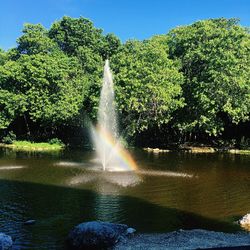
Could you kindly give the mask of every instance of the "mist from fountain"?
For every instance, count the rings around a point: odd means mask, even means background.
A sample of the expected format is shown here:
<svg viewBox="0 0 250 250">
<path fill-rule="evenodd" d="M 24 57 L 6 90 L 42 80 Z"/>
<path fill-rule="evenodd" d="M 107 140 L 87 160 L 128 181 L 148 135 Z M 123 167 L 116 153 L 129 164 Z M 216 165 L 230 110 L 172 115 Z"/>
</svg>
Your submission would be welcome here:
<svg viewBox="0 0 250 250">
<path fill-rule="evenodd" d="M 103 79 L 103 83 L 100 98 L 96 128 L 92 129 L 92 136 L 95 147 L 97 154 L 98 159 L 100 159 L 103 170 L 116 171 L 128 171 L 136 169 L 136 165 L 129 153 L 125 150 L 120 141 L 119 136 L 118 128 L 117 117 L 115 106 L 115 99 L 114 86 L 112 74 L 109 64 L 108 60 L 105 61 Z"/>
</svg>

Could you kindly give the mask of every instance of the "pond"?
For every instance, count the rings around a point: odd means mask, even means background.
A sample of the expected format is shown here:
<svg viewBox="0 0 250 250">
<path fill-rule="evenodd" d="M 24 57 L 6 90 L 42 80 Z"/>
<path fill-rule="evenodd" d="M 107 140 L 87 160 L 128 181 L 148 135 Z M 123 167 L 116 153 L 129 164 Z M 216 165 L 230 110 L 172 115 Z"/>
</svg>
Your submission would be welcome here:
<svg viewBox="0 0 250 250">
<path fill-rule="evenodd" d="M 151 153 L 140 150 L 133 150 L 131 153 L 138 165 L 138 170 L 134 172 L 106 172 L 100 171 L 96 168 L 95 155 L 93 151 L 65 151 L 60 153 L 50 154 L 16 152 L 8 149 L 0 149 L 0 231 L 11 235 L 15 240 L 15 249 L 62 249 L 66 236 L 73 226 L 85 221 L 98 220 L 127 224 L 135 228 L 140 232 L 166 232 L 181 229 L 202 228 L 212 230 L 228 232 L 240 230 L 240 228 L 233 222 L 243 215 L 249 212 L 250 206 L 250 156 L 215 153 L 210 154 L 168 153 Z M 36 223 L 30 226 L 24 225 L 25 220 L 35 219 Z"/>
</svg>

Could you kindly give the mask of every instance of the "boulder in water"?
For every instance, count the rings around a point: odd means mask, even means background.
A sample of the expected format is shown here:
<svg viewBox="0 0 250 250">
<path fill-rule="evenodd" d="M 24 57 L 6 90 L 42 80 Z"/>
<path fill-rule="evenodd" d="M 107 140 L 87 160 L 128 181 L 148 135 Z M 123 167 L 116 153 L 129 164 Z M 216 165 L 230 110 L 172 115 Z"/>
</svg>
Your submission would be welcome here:
<svg viewBox="0 0 250 250">
<path fill-rule="evenodd" d="M 13 242 L 11 237 L 3 233 L 0 233 L 0 249 L 3 250 L 8 250 L 12 249 Z"/>
<path fill-rule="evenodd" d="M 70 249 L 74 250 L 93 249 L 106 249 L 111 247 L 115 245 L 118 241 L 123 239 L 134 233 L 135 229 L 130 228 L 124 224 L 117 224 L 105 222 L 93 221 L 89 222 L 82 223 L 73 228 L 73 229 L 69 234 L 67 241 L 67 245 Z"/>
</svg>

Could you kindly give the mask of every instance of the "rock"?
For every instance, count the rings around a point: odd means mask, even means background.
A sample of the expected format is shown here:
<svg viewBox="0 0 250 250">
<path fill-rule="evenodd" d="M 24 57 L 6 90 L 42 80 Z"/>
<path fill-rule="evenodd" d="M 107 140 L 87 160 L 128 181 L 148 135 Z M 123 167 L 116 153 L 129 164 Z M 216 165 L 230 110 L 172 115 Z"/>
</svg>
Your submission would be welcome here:
<svg viewBox="0 0 250 250">
<path fill-rule="evenodd" d="M 193 153 L 212 153 L 216 152 L 214 148 L 210 147 L 206 147 L 202 146 L 204 147 L 190 147 L 189 150 Z"/>
<path fill-rule="evenodd" d="M 13 242 L 11 237 L 3 233 L 0 233 L 0 249 L 3 250 L 8 250 L 12 249 Z"/>
<path fill-rule="evenodd" d="M 36 223 L 36 220 L 28 220 L 24 222 L 24 225 L 32 225 Z"/>
<path fill-rule="evenodd" d="M 241 226 L 249 231 L 250 231 L 250 213 L 247 214 L 240 219 L 239 222 L 239 223 Z"/>
<path fill-rule="evenodd" d="M 108 223 L 106 222 L 93 221 L 91 222 L 82 223 L 73 228 L 69 235 L 67 239 L 67 244 L 68 248 L 73 250 L 94 249 L 106 249 L 111 247 L 115 245 L 118 241 L 135 232 L 135 229 L 130 228 L 129 229 L 127 225 L 121 224 Z"/>
<path fill-rule="evenodd" d="M 133 234 L 137 231 L 133 228 L 128 228 L 126 231 L 126 235 L 128 236 Z"/>
<path fill-rule="evenodd" d="M 147 147 L 149 148 L 144 148 L 142 149 L 148 152 L 159 153 L 167 153 L 171 151 L 167 149 L 152 148 Z"/>
</svg>

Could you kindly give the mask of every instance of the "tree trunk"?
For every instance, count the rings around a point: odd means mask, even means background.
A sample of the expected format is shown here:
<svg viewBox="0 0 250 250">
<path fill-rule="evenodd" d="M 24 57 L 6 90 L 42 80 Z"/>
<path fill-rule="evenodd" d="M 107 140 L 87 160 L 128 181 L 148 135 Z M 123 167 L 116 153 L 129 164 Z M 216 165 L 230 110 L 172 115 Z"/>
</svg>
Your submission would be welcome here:
<svg viewBox="0 0 250 250">
<path fill-rule="evenodd" d="M 31 134 L 29 126 L 26 115 L 24 114 L 23 118 L 24 117 L 25 126 L 26 124 L 27 133 L 30 138 Z"/>
</svg>

